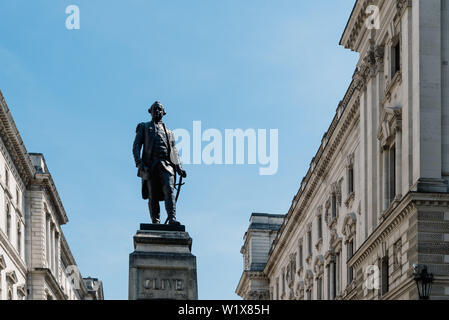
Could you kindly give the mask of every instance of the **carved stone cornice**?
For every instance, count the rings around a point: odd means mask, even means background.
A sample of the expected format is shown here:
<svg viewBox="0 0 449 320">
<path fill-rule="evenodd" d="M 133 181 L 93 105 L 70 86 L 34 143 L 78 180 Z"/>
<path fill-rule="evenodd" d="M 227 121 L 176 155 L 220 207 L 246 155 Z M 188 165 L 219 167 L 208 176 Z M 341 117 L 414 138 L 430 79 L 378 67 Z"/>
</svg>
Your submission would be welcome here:
<svg viewBox="0 0 449 320">
<path fill-rule="evenodd" d="M 377 4 L 379 0 L 358 0 L 355 4 L 352 12 L 342 36 L 340 41 L 340 45 L 342 45 L 346 48 L 356 51 L 357 49 L 357 45 L 364 33 L 363 31 L 366 30 L 366 21 L 368 17 L 367 13 L 367 9 L 369 5 Z"/>
<path fill-rule="evenodd" d="M 270 296 L 269 290 L 267 289 L 259 289 L 257 290 L 252 290 L 248 292 L 246 299 L 249 300 L 269 300 Z"/>
<path fill-rule="evenodd" d="M 449 194 L 433 193 L 428 193 L 408 192 L 396 207 L 369 236 L 354 254 L 352 258 L 348 260 L 348 265 L 356 268 L 362 264 L 371 254 L 375 249 L 376 251 L 387 238 L 402 222 L 407 216 L 416 212 L 418 208 L 428 206 L 449 208 Z"/>
<path fill-rule="evenodd" d="M 26 186 L 33 176 L 35 171 L 28 153 L 22 140 L 11 114 L 1 91 L 0 92 L 0 137 L 4 144 L 19 174 L 21 179 L 16 179 L 23 181 Z"/>
<path fill-rule="evenodd" d="M 20 268 L 17 269 L 25 278 L 26 274 L 27 268 L 24 261 L 17 251 L 15 247 L 13 246 L 5 233 L 0 229 L 0 245 L 5 249 L 6 253 L 11 260 Z M 3 262 L 4 264 L 4 259 Z"/>
<path fill-rule="evenodd" d="M 326 137 L 327 142 L 325 147 L 321 145 L 315 157 L 315 167 L 313 171 L 309 168 L 307 175 L 307 179 L 304 186 L 297 194 L 286 216 L 288 223 L 284 223 L 281 227 L 278 234 L 270 250 L 268 259 L 265 270 L 266 274 L 269 275 L 277 263 L 277 254 L 281 251 L 292 236 L 296 226 L 304 219 L 303 213 L 307 212 L 307 209 L 313 196 L 321 185 L 323 176 L 324 176 L 340 145 L 344 142 L 352 127 L 358 122 L 360 113 L 360 100 L 357 89 L 356 81 L 352 81 L 339 108 L 343 110 L 340 117 L 335 116 L 327 132 Z"/>
</svg>

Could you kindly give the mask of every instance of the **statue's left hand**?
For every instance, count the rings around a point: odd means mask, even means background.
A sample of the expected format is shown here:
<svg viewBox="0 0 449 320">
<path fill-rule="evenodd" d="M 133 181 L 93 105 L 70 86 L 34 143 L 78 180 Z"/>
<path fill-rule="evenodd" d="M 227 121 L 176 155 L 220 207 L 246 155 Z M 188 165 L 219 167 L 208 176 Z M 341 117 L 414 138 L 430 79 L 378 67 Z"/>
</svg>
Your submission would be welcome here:
<svg viewBox="0 0 449 320">
<path fill-rule="evenodd" d="M 182 178 L 186 178 L 187 176 L 187 174 L 185 170 L 181 169 L 180 169 L 178 173 L 179 173 Z"/>
</svg>

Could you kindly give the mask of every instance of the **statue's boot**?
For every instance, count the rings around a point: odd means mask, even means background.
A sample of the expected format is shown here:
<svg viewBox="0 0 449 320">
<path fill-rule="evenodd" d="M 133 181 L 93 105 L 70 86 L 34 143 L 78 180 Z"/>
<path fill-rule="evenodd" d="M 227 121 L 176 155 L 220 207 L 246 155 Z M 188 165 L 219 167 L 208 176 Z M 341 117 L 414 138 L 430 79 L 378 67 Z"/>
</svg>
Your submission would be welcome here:
<svg viewBox="0 0 449 320">
<path fill-rule="evenodd" d="M 153 208 L 150 202 L 148 203 L 150 214 L 150 216 L 153 224 L 159 224 L 160 222 L 160 208 L 158 211 L 157 208 Z M 159 204 L 160 203 L 157 203 L 157 207 Z"/>
<path fill-rule="evenodd" d="M 175 214 L 169 214 L 167 220 L 168 218 L 168 223 L 169 225 L 173 225 L 178 226 L 182 224 L 180 222 L 176 220 L 176 218 Z"/>
</svg>

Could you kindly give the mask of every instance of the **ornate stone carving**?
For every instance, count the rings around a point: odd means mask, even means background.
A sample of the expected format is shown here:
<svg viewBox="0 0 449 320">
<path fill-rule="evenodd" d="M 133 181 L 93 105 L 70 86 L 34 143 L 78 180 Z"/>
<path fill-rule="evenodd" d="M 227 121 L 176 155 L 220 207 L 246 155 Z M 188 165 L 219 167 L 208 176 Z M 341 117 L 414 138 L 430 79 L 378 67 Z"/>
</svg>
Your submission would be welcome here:
<svg viewBox="0 0 449 320">
<path fill-rule="evenodd" d="M 270 297 L 269 290 L 251 290 L 248 294 L 247 299 L 250 300 L 268 300 Z"/>
<path fill-rule="evenodd" d="M 318 277 L 322 274 L 324 273 L 324 257 L 321 255 L 319 255 L 315 257 L 314 264 L 313 263 L 314 270 L 316 277 Z"/>
<path fill-rule="evenodd" d="M 346 243 L 351 237 L 355 236 L 356 230 L 356 226 L 357 218 L 355 213 L 351 212 L 346 215 L 343 221 L 342 233 L 345 237 L 346 239 Z"/>
<path fill-rule="evenodd" d="M 326 225 L 329 225 L 330 216 L 329 212 L 331 205 L 331 198 L 329 198 L 326 200 L 325 207 L 325 219 Z"/>
<path fill-rule="evenodd" d="M 302 300 L 304 297 L 304 290 L 305 286 L 304 281 L 298 281 L 298 283 L 296 287 L 295 294 L 298 299 Z"/>
<path fill-rule="evenodd" d="M 376 46 L 374 50 L 375 61 L 376 67 L 376 72 L 379 72 L 383 71 L 384 65 L 384 59 L 385 47 L 383 46 Z"/>
<path fill-rule="evenodd" d="M 287 283 L 289 288 L 292 289 L 295 280 L 296 272 L 295 273 L 296 267 L 296 252 L 289 255 L 289 262 L 287 266 L 286 273 Z"/>
<path fill-rule="evenodd" d="M 412 1 L 408 0 L 396 0 L 396 7 L 397 11 L 396 12 L 395 19 L 396 19 L 402 16 L 403 13 L 407 7 L 411 7 L 412 5 Z"/>
<path fill-rule="evenodd" d="M 305 283 L 305 289 L 307 290 L 311 289 L 313 285 L 313 281 L 314 277 L 312 270 L 310 270 L 308 269 L 305 274 L 304 285 Z"/>
<path fill-rule="evenodd" d="M 382 120 L 379 125 L 377 137 L 380 142 L 382 147 L 384 147 L 390 143 L 394 137 L 397 131 L 402 131 L 402 107 L 398 106 L 396 107 L 387 107 L 383 109 L 382 116 Z"/>
<path fill-rule="evenodd" d="M 400 238 L 393 246 L 393 270 L 395 271 L 401 268 L 402 264 L 402 241 Z"/>
<path fill-rule="evenodd" d="M 336 198 L 337 206 L 340 206 L 342 202 L 342 188 L 341 183 L 342 185 L 342 179 L 339 180 L 331 185 L 331 193 L 334 194 L 335 194 Z"/>
</svg>

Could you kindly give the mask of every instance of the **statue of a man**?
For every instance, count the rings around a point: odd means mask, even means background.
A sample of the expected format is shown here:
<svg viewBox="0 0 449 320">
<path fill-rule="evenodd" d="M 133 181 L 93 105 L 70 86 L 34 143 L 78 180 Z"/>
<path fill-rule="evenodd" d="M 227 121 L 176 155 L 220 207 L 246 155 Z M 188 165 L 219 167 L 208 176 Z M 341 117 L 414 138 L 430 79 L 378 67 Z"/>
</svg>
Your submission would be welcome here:
<svg viewBox="0 0 449 320">
<path fill-rule="evenodd" d="M 141 123 L 137 126 L 136 135 L 133 146 L 133 154 L 136 165 L 138 168 L 138 176 L 142 178 L 142 195 L 143 199 L 149 199 L 148 205 L 152 222 L 154 224 L 160 223 L 160 210 L 159 201 L 165 201 L 165 205 L 168 217 L 168 224 L 178 225 L 180 224 L 176 219 L 176 201 L 174 192 L 175 180 L 175 172 L 185 178 L 186 176 L 186 171 L 182 169 L 175 143 L 174 133 L 166 128 L 165 124 L 162 122 L 162 118 L 166 113 L 163 106 L 160 102 L 156 101 L 148 111 L 152 117 L 152 122 Z M 142 156 L 141 151 L 143 145 Z"/>
</svg>

